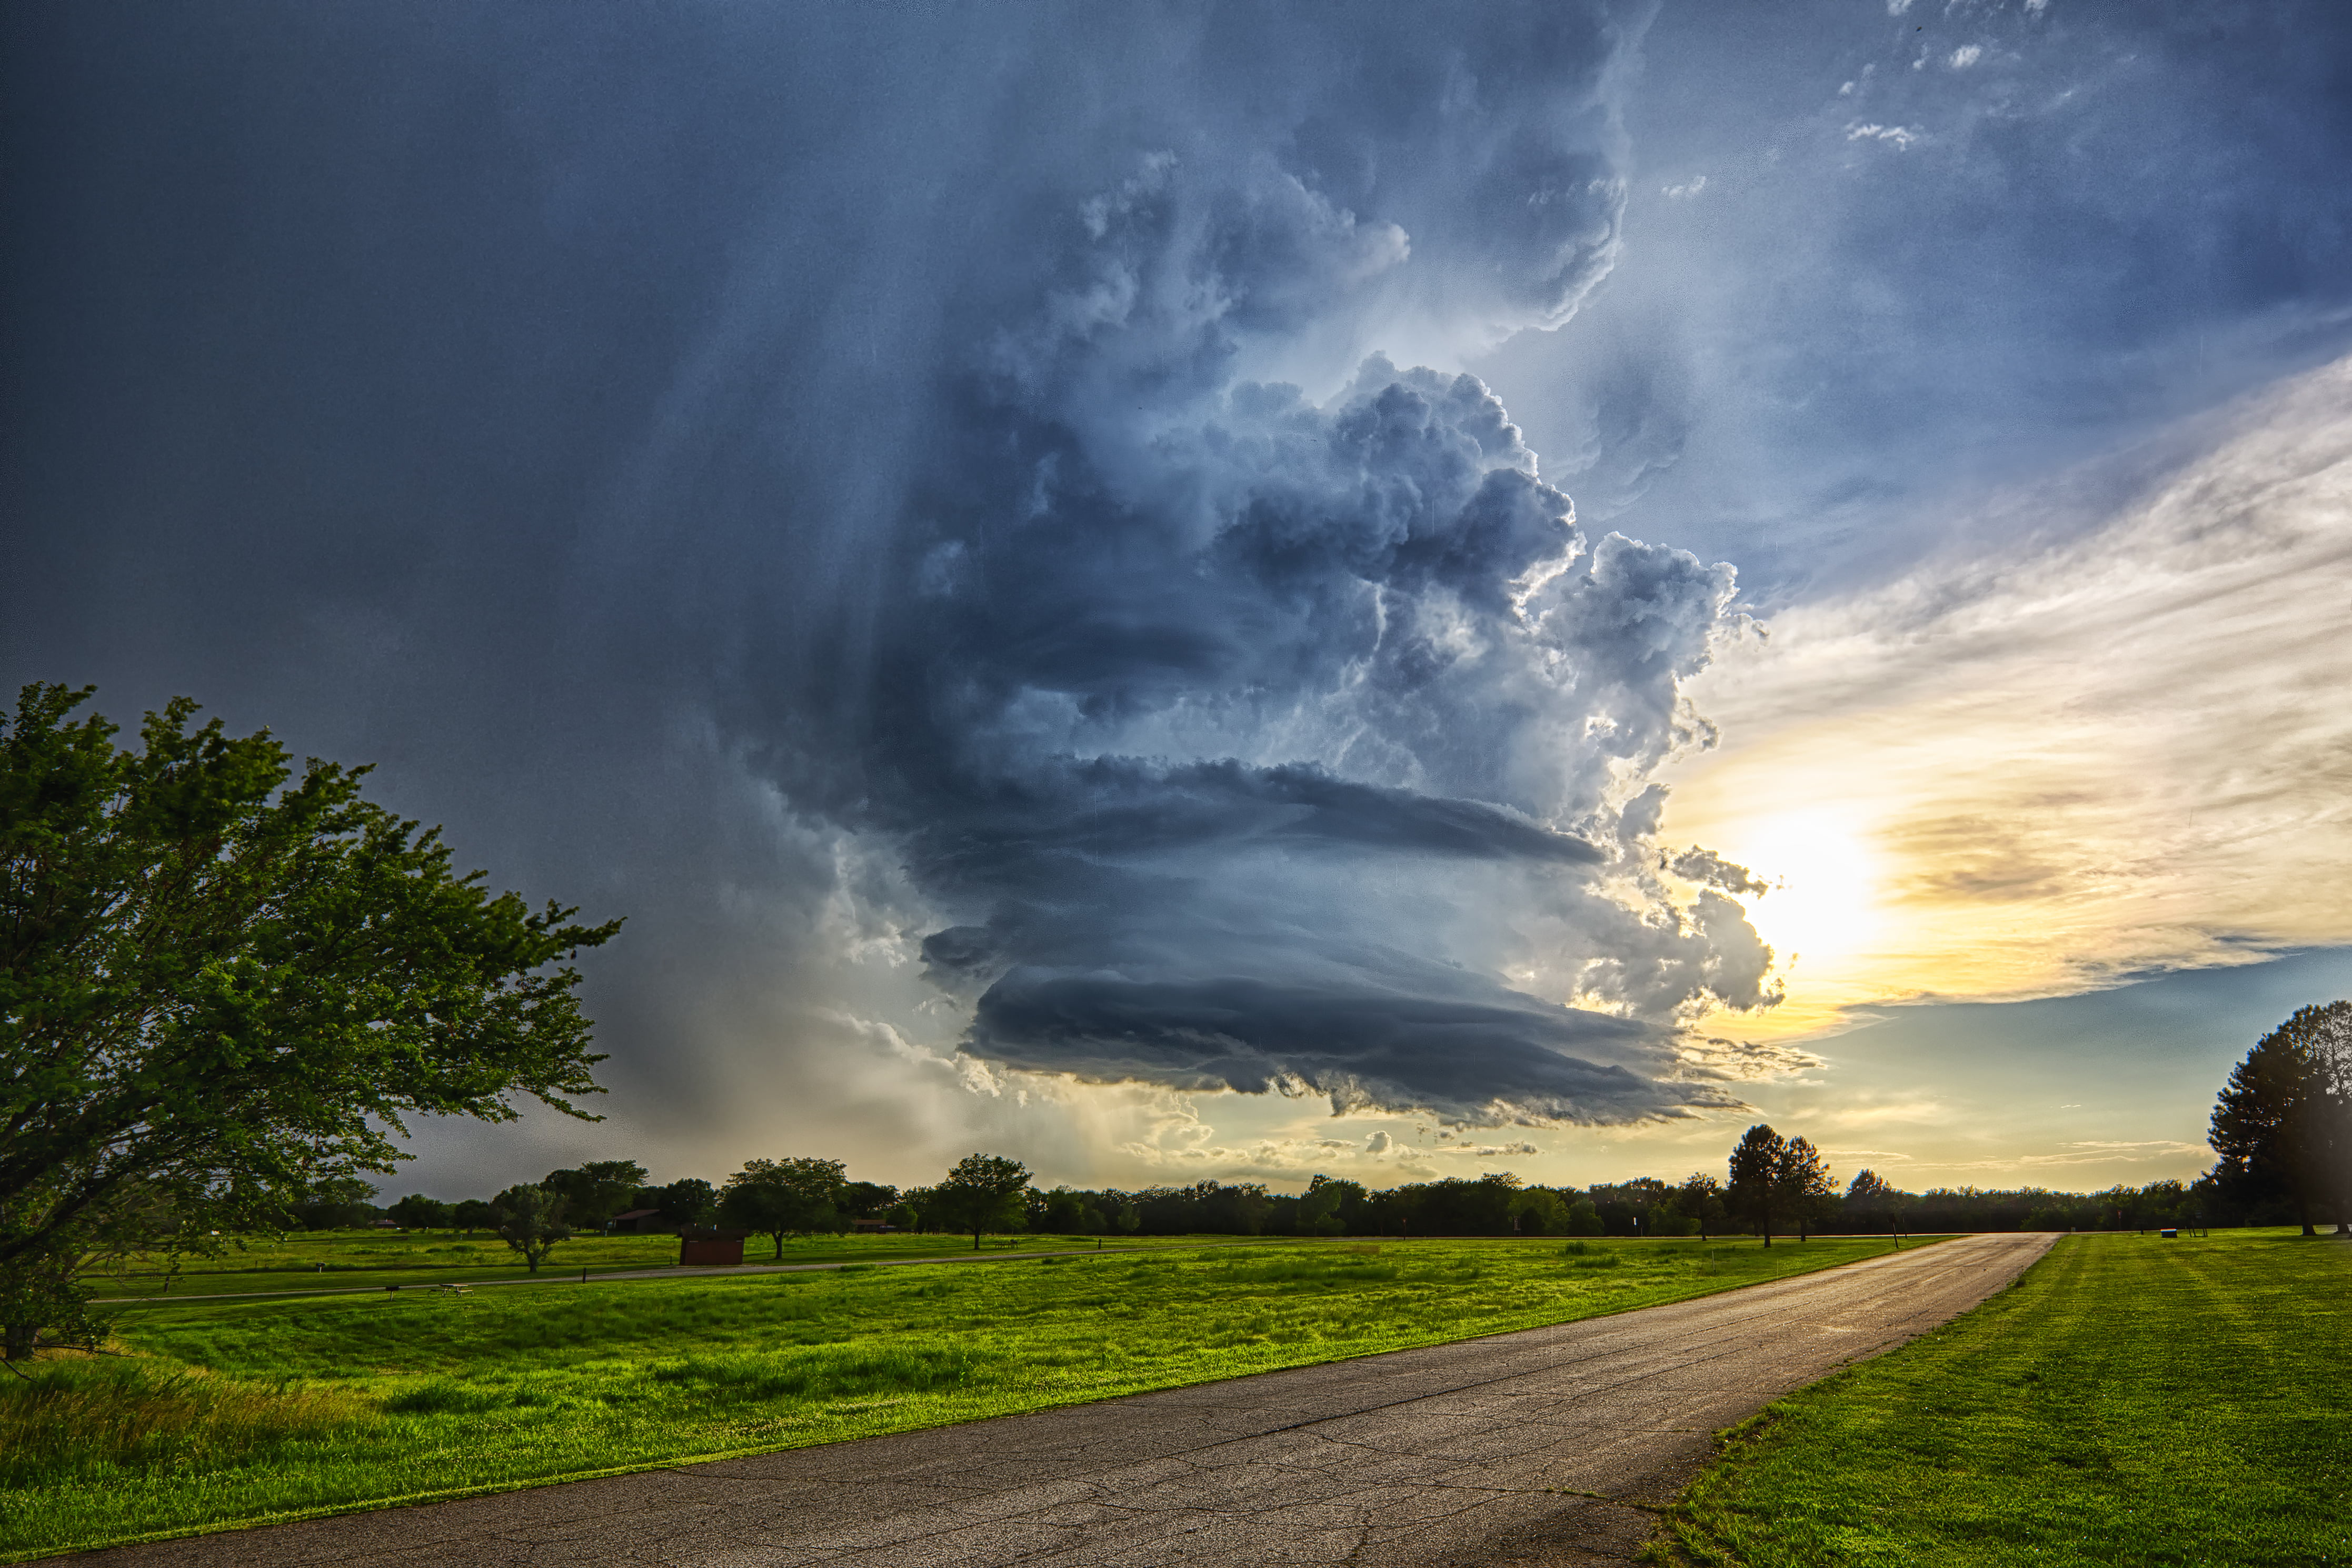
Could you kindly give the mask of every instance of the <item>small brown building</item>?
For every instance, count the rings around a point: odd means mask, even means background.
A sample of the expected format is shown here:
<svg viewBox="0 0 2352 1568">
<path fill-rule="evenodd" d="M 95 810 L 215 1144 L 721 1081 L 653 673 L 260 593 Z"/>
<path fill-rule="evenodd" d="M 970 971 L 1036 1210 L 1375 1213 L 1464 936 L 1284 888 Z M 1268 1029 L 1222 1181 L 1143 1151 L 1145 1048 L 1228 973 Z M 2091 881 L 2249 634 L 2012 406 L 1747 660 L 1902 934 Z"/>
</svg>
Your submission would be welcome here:
<svg viewBox="0 0 2352 1568">
<path fill-rule="evenodd" d="M 688 1229 L 680 1232 L 680 1266 L 739 1265 L 743 1262 L 744 1240 L 749 1232 L 739 1229 Z"/>
</svg>

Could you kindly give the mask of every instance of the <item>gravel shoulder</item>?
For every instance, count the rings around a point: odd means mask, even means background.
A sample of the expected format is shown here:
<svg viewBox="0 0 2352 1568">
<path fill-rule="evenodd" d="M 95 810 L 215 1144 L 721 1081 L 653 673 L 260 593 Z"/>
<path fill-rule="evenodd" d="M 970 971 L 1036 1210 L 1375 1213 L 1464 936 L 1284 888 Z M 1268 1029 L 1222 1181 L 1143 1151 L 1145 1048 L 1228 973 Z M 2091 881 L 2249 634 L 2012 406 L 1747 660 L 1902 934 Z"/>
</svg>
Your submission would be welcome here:
<svg viewBox="0 0 2352 1568">
<path fill-rule="evenodd" d="M 1274 1563 L 1420 1568 L 1627 1563 L 1652 1531 L 1654 1514 L 1708 1457 L 1710 1434 L 1849 1362 L 1890 1349 L 1961 1313 L 2015 1280 L 2056 1238 L 2032 1234 L 1968 1236 L 1847 1266 L 1619 1315 L 954 1427 L 619 1477 L 100 1552 L 72 1559 L 86 1568 L 397 1568 L 641 1564 L 740 1568 L 855 1563 L 863 1568 L 1253 1568 Z"/>
</svg>

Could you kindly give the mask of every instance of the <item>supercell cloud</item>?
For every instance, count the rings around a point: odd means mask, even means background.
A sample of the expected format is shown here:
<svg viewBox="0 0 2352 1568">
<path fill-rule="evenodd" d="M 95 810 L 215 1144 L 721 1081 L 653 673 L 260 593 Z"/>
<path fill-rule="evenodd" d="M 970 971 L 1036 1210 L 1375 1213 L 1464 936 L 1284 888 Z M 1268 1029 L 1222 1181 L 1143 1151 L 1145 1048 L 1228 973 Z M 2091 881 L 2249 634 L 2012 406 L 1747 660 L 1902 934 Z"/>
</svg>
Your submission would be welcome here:
<svg viewBox="0 0 2352 1568">
<path fill-rule="evenodd" d="M 1759 1006 L 1770 955 L 1721 893 L 1678 909 L 1656 877 L 1648 771 L 1702 728 L 1676 699 L 1730 614 L 1731 569 L 1615 535 L 1588 538 L 1497 400 L 1475 377 L 1391 363 L 1387 339 L 1466 349 L 1565 319 L 1612 264 L 1622 193 L 1609 84 L 1624 43 L 1594 16 L 1473 12 L 1471 38 L 1410 17 L 1351 38 L 1353 14 L 1286 12 L 1209 26 L 1189 45 L 1186 88 L 1107 127 L 1127 166 L 1091 189 L 1034 190 L 1025 273 L 961 298 L 856 634 L 855 695 L 761 737 L 787 798 L 898 858 L 937 920 L 921 945 L 927 977 L 971 1010 L 961 1049 L 998 1066 L 1096 1080 L 1328 1095 L 1335 1108 L 1423 1109 L 1454 1121 L 1628 1122 L 1729 1102 L 1683 1062 L 1676 1024 L 1711 1005 Z M 1259 78 L 1267 59 L 1345 60 L 1307 85 Z M 1710 864 L 1705 881 L 1746 892 L 1745 873 Z"/>
<path fill-rule="evenodd" d="M 1588 308 L 1619 257 L 1631 166 L 1621 119 L 1639 40 L 1605 5 L 726 6 L 562 13 L 433 3 L 374 11 L 227 0 L 200 21 L 160 5 L 142 26 L 81 6 L 26 13 L 22 95 L 53 151 L 15 229 L 61 238 L 26 252 L 11 511 L 43 519 L 23 580 L 0 631 L 21 678 L 94 679 L 118 717 L 179 690 L 318 755 L 382 762 L 379 785 L 509 883 L 631 918 L 593 977 L 614 1112 L 652 1148 L 789 1136 L 888 1163 L 990 1141 L 1046 1155 L 1006 1075 L 1306 1096 L 1470 1123 L 1643 1121 L 1729 1103 L 1734 1071 L 1686 1027 L 1709 1009 L 1769 1003 L 1770 958 L 1740 910 L 1748 879 L 1658 841 L 1660 760 L 1711 733 L 1677 694 L 1733 614 L 1731 569 L 1579 522 L 1497 396 L 1463 367 Z M 1155 1096 L 1047 1094 L 1072 1119 Z M 1069 1133 L 1066 1169 L 1111 1140 Z"/>
</svg>

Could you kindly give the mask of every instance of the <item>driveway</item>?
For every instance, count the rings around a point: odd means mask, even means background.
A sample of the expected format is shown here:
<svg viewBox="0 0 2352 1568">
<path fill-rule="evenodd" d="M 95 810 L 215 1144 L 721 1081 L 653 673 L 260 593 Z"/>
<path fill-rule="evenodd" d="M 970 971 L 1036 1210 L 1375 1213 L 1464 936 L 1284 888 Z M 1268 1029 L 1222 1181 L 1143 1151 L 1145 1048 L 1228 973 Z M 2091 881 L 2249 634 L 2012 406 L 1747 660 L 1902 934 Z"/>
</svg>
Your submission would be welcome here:
<svg viewBox="0 0 2352 1568">
<path fill-rule="evenodd" d="M 1837 1269 L 1600 1319 L 954 1427 L 622 1477 L 109 1551 L 77 1559 L 78 1568 L 489 1568 L 627 1564 L 758 1568 L 839 1563 L 877 1568 L 1261 1568 L 1275 1564 L 1402 1568 L 1628 1563 L 1653 1530 L 1654 1513 L 1708 1457 L 1709 1435 L 1849 1362 L 1890 1348 L 1945 1322 L 2004 1287 L 2049 1249 L 2053 1235 L 1969 1236 Z"/>
</svg>

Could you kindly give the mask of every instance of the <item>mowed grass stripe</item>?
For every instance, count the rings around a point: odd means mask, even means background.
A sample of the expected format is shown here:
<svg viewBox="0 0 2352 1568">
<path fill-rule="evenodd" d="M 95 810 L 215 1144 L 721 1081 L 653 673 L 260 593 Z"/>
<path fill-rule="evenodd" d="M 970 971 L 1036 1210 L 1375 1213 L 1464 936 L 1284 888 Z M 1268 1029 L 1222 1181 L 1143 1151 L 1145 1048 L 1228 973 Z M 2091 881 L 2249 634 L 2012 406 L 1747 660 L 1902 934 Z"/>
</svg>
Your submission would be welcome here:
<svg viewBox="0 0 2352 1568">
<path fill-rule="evenodd" d="M 1878 1256 L 1885 1241 L 1570 1242 L 1549 1241 L 1315 1242 L 1241 1253 L 1160 1253 L 598 1285 L 451 1297 L 434 1292 L 142 1308 L 121 1328 L 132 1359 L 42 1363 L 34 1385 L 0 1380 L 0 1553 L 9 1557 L 920 1428 L 1591 1317 Z"/>
<path fill-rule="evenodd" d="M 1685 1560 L 1751 1568 L 1877 1565 L 2308 1564 L 2352 1564 L 2352 1390 L 2344 1375 L 2352 1333 L 2352 1244 L 2261 1230 L 2179 1239 L 2118 1235 L 2069 1237 L 2009 1291 L 1932 1334 L 1782 1400 L 1736 1436 L 1678 1503 L 1669 1528 Z"/>
</svg>

